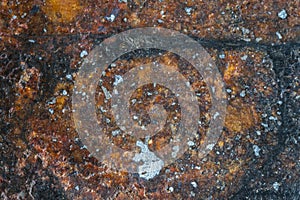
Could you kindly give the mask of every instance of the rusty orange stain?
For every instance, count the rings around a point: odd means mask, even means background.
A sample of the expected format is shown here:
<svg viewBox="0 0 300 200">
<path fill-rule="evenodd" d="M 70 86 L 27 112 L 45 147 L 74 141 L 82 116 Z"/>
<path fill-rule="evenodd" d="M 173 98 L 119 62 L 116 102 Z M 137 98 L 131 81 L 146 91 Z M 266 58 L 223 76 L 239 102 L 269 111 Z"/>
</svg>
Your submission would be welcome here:
<svg viewBox="0 0 300 200">
<path fill-rule="evenodd" d="M 80 4 L 79 0 L 48 0 L 42 8 L 42 9 L 46 14 L 49 19 L 53 22 L 60 22 L 64 23 L 71 22 L 75 17 L 83 8 Z"/>
</svg>

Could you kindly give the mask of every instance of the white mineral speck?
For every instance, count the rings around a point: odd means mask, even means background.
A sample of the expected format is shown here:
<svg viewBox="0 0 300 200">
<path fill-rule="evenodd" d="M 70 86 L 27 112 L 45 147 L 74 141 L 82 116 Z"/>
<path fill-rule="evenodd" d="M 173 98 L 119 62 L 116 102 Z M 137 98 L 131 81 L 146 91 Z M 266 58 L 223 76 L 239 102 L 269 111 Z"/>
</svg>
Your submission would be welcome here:
<svg viewBox="0 0 300 200">
<path fill-rule="evenodd" d="M 71 74 L 67 74 L 66 77 L 68 80 L 72 80 L 72 75 Z"/>
<path fill-rule="evenodd" d="M 195 143 L 193 141 L 189 141 L 187 142 L 188 146 L 195 146 Z"/>
<path fill-rule="evenodd" d="M 136 153 L 132 160 L 138 163 L 142 161 L 143 161 L 143 164 L 138 166 L 138 173 L 141 178 L 145 178 L 147 180 L 151 179 L 157 175 L 158 175 L 160 171 L 163 167 L 164 166 L 164 162 L 151 151 L 149 150 L 147 145 L 148 141 L 145 142 L 145 145 L 143 142 L 139 141 L 137 141 L 136 144 L 141 149 L 141 153 L 137 154 Z"/>
<path fill-rule="evenodd" d="M 210 150 L 212 150 L 214 146 L 214 144 L 209 144 L 209 146 L 208 144 L 206 148 Z"/>
<path fill-rule="evenodd" d="M 241 91 L 240 95 L 241 97 L 245 97 L 246 93 L 244 89 L 243 91 Z"/>
<path fill-rule="evenodd" d="M 123 79 L 121 75 L 115 75 L 115 80 L 113 84 L 115 86 L 124 81 L 123 80 Z"/>
<path fill-rule="evenodd" d="M 248 57 L 249 56 L 245 55 L 240 58 L 244 61 L 248 58 Z"/>
<path fill-rule="evenodd" d="M 66 90 L 63 90 L 62 94 L 65 96 L 68 94 Z"/>
<path fill-rule="evenodd" d="M 112 133 L 113 136 L 119 135 L 121 132 L 120 130 L 113 130 Z"/>
<path fill-rule="evenodd" d="M 192 8 L 188 7 L 185 7 L 185 12 L 186 10 L 187 15 L 191 15 Z"/>
<path fill-rule="evenodd" d="M 157 22 L 159 23 L 163 23 L 164 21 L 160 19 L 158 19 Z"/>
<path fill-rule="evenodd" d="M 80 53 L 80 57 L 83 58 L 83 57 L 88 55 L 87 51 L 85 50 L 84 50 Z"/>
<path fill-rule="evenodd" d="M 116 18 L 114 14 L 112 14 L 108 17 L 106 17 L 107 20 L 111 22 L 113 22 L 115 19 Z"/>
<path fill-rule="evenodd" d="M 282 10 L 278 13 L 278 17 L 282 19 L 286 19 L 287 15 L 286 9 L 285 11 L 284 9 Z"/>
<path fill-rule="evenodd" d="M 195 188 L 198 186 L 196 182 L 194 180 L 192 183 L 191 181 L 191 185 Z"/>
<path fill-rule="evenodd" d="M 250 32 L 250 30 L 246 28 L 242 27 L 242 31 L 244 35 L 251 33 Z"/>
<path fill-rule="evenodd" d="M 282 39 L 282 35 L 278 32 L 276 32 L 276 34 L 278 38 L 278 39 Z"/>
<path fill-rule="evenodd" d="M 177 154 L 179 150 L 179 146 L 175 146 L 171 149 L 173 150 L 172 154 L 171 154 L 173 158 L 176 158 Z"/>
<path fill-rule="evenodd" d="M 224 59 L 225 58 L 225 54 L 221 54 L 220 53 L 219 58 Z"/>
<path fill-rule="evenodd" d="M 200 170 L 202 168 L 199 166 L 195 166 L 195 169 Z"/>
<path fill-rule="evenodd" d="M 172 191 L 173 193 L 174 189 L 173 187 L 169 187 L 168 189 L 171 193 Z"/>
<path fill-rule="evenodd" d="M 256 131 L 256 133 L 259 137 L 261 134 L 261 132 L 260 131 Z"/>
<path fill-rule="evenodd" d="M 108 90 L 103 86 L 101 86 L 102 89 L 104 93 L 105 97 L 107 100 L 111 98 L 112 96 Z"/>
<path fill-rule="evenodd" d="M 50 108 L 48 111 L 52 114 L 54 113 L 54 110 Z"/>
<path fill-rule="evenodd" d="M 274 190 L 278 191 L 279 189 L 280 184 L 278 182 L 274 182 L 273 185 Z"/>
<path fill-rule="evenodd" d="M 261 149 L 256 145 L 253 145 L 253 148 L 255 156 L 257 156 L 257 157 L 261 155 L 259 153 Z"/>
<path fill-rule="evenodd" d="M 257 41 L 255 42 L 260 42 L 262 39 L 263 38 L 259 37 L 255 39 Z"/>
<path fill-rule="evenodd" d="M 78 184 L 75 188 L 75 190 L 79 191 L 79 187 Z"/>
</svg>

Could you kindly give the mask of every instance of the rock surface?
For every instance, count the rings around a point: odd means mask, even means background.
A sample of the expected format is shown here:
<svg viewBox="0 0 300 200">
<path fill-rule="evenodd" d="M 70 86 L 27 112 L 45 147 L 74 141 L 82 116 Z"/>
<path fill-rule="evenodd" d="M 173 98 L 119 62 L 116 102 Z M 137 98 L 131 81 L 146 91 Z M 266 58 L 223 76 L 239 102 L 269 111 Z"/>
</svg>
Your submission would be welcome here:
<svg viewBox="0 0 300 200">
<path fill-rule="evenodd" d="M 270 199 L 300 199 L 300 112 L 300 49 L 299 38 L 300 6 L 298 1 L 281 2 L 269 1 L 238 1 L 230 3 L 223 1 L 186 1 L 182 3 L 175 1 L 113 1 L 115 2 L 66 0 L 65 4 L 57 0 L 47 1 L 2 1 L 0 7 L 0 129 L 0 199 L 97 199 Z M 211 97 L 202 78 L 188 62 L 169 52 L 150 50 L 139 50 L 124 55 L 108 68 L 103 80 L 106 91 L 98 87 L 97 99 L 98 117 L 112 143 L 125 149 L 133 149 L 138 140 L 118 131 L 110 110 L 110 100 L 105 93 L 112 93 L 116 80 L 116 75 L 120 76 L 131 68 L 150 62 L 157 61 L 180 71 L 199 95 L 198 100 L 201 112 L 198 139 L 189 142 L 190 148 L 184 155 L 168 166 L 164 167 L 148 179 L 143 178 L 143 174 L 131 174 L 127 172 L 112 170 L 103 163 L 91 156 L 78 136 L 72 120 L 72 93 L 78 71 L 84 59 L 95 46 L 111 35 L 128 29 L 148 26 L 156 26 L 177 30 L 192 37 L 203 46 L 215 62 L 223 78 L 226 88 L 228 103 L 225 123 L 222 134 L 217 143 L 206 157 L 199 159 L 199 148 L 211 118 L 207 113 L 211 105 Z M 134 93 L 132 98 L 144 103 L 133 106 L 132 110 L 143 123 L 147 123 L 149 103 L 158 103 L 164 106 L 168 112 L 169 122 L 176 124 L 182 115 L 175 112 L 180 106 L 170 107 L 171 103 L 176 101 L 176 96 L 165 87 L 147 85 Z M 148 140 L 147 150 L 154 151 L 161 148 L 170 140 L 171 130 L 165 127 L 161 132 Z M 147 78 L 147 74 L 140 74 L 141 78 Z M 110 144 L 103 144 L 103 148 Z"/>
</svg>

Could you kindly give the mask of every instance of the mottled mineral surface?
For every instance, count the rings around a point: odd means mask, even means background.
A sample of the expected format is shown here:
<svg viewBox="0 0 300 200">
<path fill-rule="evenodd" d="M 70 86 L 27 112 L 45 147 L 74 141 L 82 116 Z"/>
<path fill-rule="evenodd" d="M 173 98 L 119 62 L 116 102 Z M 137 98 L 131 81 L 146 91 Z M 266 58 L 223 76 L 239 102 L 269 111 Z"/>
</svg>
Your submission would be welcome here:
<svg viewBox="0 0 300 200">
<path fill-rule="evenodd" d="M 208 1 L 103 1 L 77 0 L 13 1 L 3 0 L 0 5 L 0 172 L 0 199 L 230 199 L 300 199 L 300 110 L 300 43 L 300 1 L 290 1 Z M 103 131 L 110 139 L 110 143 L 103 143 L 99 149 L 112 145 L 137 152 L 135 160 L 144 162 L 141 173 L 113 170 L 92 155 L 82 142 L 75 128 L 72 118 L 72 95 L 78 71 L 91 50 L 109 36 L 133 28 L 150 26 L 169 28 L 189 35 L 205 48 L 216 64 L 223 78 L 228 102 L 224 126 L 220 138 L 207 156 L 201 158 L 200 148 L 212 118 L 208 112 L 211 107 L 211 96 L 202 77 L 189 62 L 172 53 L 158 50 L 136 50 L 120 57 L 106 69 L 96 93 L 97 116 Z M 172 126 L 166 126 L 150 138 L 137 138 L 124 134 L 118 127 L 112 114 L 110 96 L 115 86 L 123 81 L 123 76 L 128 70 L 150 62 L 159 62 L 169 68 L 178 70 L 188 81 L 195 92 L 200 110 L 197 137 L 188 142 L 189 149 L 171 165 L 163 166 L 162 161 L 151 153 L 165 146 L 172 138 Z M 180 106 L 174 93 L 164 86 L 150 84 L 137 89 L 131 96 L 131 115 L 138 123 L 148 125 L 150 117 L 148 112 L 153 104 L 162 105 L 167 113 L 167 125 L 174 125 L 174 130 L 181 119 Z M 139 73 L 140 78 L 147 78 L 147 73 Z M 154 162 L 154 171 L 148 170 Z M 110 157 L 120 159 L 117 154 Z"/>
</svg>

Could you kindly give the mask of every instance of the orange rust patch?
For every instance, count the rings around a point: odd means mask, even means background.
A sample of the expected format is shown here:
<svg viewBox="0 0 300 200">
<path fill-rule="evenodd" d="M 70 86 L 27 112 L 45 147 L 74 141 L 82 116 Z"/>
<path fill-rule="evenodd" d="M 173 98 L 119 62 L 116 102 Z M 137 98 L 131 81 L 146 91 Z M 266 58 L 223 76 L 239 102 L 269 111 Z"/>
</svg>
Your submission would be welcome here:
<svg viewBox="0 0 300 200">
<path fill-rule="evenodd" d="M 227 108 L 227 113 L 225 121 L 225 126 L 230 130 L 228 131 L 238 132 L 242 132 L 256 125 L 260 120 L 259 116 L 255 109 L 254 105 L 249 106 L 249 105 L 244 103 L 239 99 L 235 99 Z"/>
<path fill-rule="evenodd" d="M 71 22 L 75 17 L 82 9 L 82 7 L 79 2 L 78 0 L 66 0 L 62 1 L 58 0 L 48 0 L 50 1 L 46 1 L 45 6 L 43 6 L 43 10 L 51 21 L 56 22 L 60 22 L 64 23 Z"/>
</svg>

